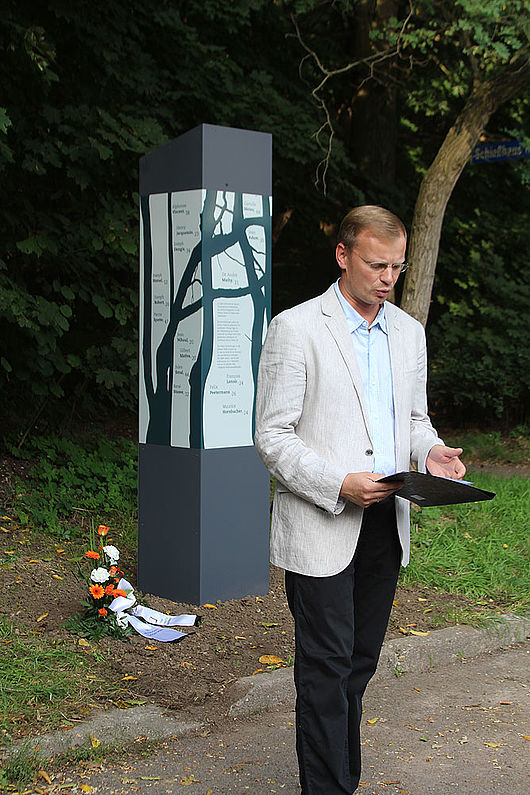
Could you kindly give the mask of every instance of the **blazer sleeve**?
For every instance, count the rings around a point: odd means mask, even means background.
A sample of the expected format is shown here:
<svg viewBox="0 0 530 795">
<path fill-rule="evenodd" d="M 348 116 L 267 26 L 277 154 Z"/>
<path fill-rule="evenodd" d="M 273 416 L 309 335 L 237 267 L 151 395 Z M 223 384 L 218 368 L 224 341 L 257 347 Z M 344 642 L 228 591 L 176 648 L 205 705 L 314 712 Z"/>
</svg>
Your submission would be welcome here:
<svg viewBox="0 0 530 795">
<path fill-rule="evenodd" d="M 255 445 L 262 460 L 273 476 L 291 492 L 332 514 L 339 514 L 344 509 L 344 502 L 339 500 L 340 488 L 348 472 L 324 459 L 301 439 L 296 430 L 303 410 L 306 387 L 306 363 L 301 337 L 295 324 L 282 314 L 272 320 L 262 352 L 259 366 L 256 401 Z"/>
</svg>

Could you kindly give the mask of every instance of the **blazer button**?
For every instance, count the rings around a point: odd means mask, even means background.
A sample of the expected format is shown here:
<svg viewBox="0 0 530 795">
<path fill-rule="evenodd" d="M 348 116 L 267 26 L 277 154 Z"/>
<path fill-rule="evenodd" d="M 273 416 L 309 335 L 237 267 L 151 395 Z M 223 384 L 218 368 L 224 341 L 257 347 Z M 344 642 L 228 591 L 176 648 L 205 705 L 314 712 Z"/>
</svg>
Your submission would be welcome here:
<svg viewBox="0 0 530 795">
<path fill-rule="evenodd" d="M 371 449 L 367 449 L 365 452 L 366 455 L 369 456 L 373 455 L 373 450 Z"/>
</svg>

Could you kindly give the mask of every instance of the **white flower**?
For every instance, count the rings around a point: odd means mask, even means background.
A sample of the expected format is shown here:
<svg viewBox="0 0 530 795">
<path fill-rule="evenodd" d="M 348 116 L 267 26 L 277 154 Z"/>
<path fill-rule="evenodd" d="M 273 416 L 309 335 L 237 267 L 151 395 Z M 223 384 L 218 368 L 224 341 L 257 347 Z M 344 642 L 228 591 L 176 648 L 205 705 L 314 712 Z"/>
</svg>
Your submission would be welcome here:
<svg viewBox="0 0 530 795">
<path fill-rule="evenodd" d="M 119 559 L 120 555 L 119 551 L 115 546 L 111 545 L 103 546 L 103 551 L 111 561 L 111 565 L 114 565 Z"/>
<path fill-rule="evenodd" d="M 119 627 L 123 629 L 127 627 L 128 623 L 127 615 L 125 612 L 121 611 L 115 614 L 116 623 L 117 623 Z"/>
<path fill-rule="evenodd" d="M 91 580 L 96 583 L 102 583 L 106 582 L 109 578 L 109 573 L 107 569 L 103 567 L 99 567 L 92 570 L 91 575 Z"/>
</svg>

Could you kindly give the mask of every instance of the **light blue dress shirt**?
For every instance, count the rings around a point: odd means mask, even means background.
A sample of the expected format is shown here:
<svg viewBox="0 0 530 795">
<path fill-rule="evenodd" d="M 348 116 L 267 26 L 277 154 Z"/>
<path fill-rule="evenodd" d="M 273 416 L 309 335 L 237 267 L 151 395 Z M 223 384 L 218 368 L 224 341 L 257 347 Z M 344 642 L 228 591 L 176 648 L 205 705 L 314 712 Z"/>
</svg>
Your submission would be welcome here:
<svg viewBox="0 0 530 795">
<path fill-rule="evenodd" d="M 362 382 L 374 454 L 372 471 L 386 475 L 395 474 L 396 468 L 394 422 L 394 410 L 392 377 L 385 307 L 383 303 L 375 319 L 371 325 L 351 306 L 341 293 L 338 279 L 334 286 L 338 298 L 344 311 L 348 327 L 351 335 Z"/>
</svg>

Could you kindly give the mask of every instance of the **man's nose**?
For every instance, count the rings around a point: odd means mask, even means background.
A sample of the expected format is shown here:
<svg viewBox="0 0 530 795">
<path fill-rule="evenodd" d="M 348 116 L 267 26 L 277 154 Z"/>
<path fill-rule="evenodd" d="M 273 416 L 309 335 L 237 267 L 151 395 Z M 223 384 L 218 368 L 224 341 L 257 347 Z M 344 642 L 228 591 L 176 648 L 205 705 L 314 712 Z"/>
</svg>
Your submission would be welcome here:
<svg viewBox="0 0 530 795">
<path fill-rule="evenodd" d="M 381 273 L 380 278 L 385 284 L 390 284 L 392 283 L 394 279 L 393 278 L 394 274 L 393 269 L 391 265 L 390 265 Z"/>
</svg>

